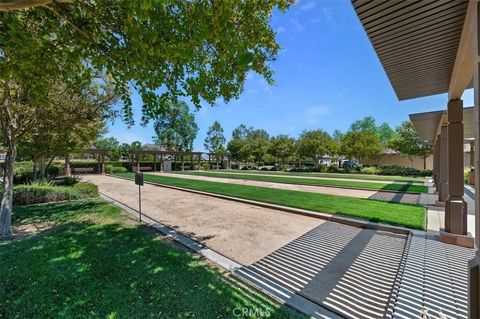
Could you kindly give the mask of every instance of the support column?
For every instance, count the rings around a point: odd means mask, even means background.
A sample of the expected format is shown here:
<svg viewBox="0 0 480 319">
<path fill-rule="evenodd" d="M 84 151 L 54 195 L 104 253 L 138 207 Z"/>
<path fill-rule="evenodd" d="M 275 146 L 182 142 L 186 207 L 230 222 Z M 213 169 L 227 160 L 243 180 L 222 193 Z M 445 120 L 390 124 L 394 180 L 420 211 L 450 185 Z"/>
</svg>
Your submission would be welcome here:
<svg viewBox="0 0 480 319">
<path fill-rule="evenodd" d="M 475 238 L 475 244 L 477 248 L 475 257 L 469 261 L 468 296 L 469 301 L 468 318 L 476 318 L 480 317 L 480 270 L 479 265 L 480 257 L 480 253 L 478 249 L 480 245 L 480 170 L 480 152 L 475 151 L 474 158 L 474 163 L 472 164 L 475 168 L 475 227 L 476 231 Z M 480 56 L 480 22 L 479 18 L 480 12 L 480 4 L 477 3 L 474 13 L 474 24 L 472 29 L 473 33 L 474 49 L 473 55 L 474 61 L 474 74 L 473 78 L 474 92 L 474 110 L 475 150 L 480 150 L 480 65 L 478 57 Z"/>
<path fill-rule="evenodd" d="M 448 146 L 447 126 L 442 126 L 441 128 L 439 153 L 439 182 L 438 201 L 445 202 L 448 196 L 448 171 L 447 144 Z"/>
<path fill-rule="evenodd" d="M 157 154 L 153 154 L 154 163 L 153 168 L 154 173 L 156 170 L 156 164 L 157 158 Z"/>
<path fill-rule="evenodd" d="M 104 159 L 105 155 L 103 154 L 101 154 L 100 157 L 100 172 L 103 176 L 105 174 L 105 170 Z"/>
<path fill-rule="evenodd" d="M 436 137 L 434 147 L 434 154 L 433 167 L 434 165 L 433 172 L 433 177 L 435 185 L 435 188 L 438 193 L 439 189 L 439 181 L 440 183 L 439 174 L 439 166 L 440 148 L 440 135 Z"/>
<path fill-rule="evenodd" d="M 467 205 L 463 198 L 464 192 L 463 144 L 464 142 L 463 119 L 463 100 L 451 100 L 448 104 L 448 144 L 447 158 L 448 166 L 448 197 L 446 201 L 445 216 L 445 232 L 461 235 L 467 235 Z"/>
<path fill-rule="evenodd" d="M 136 156 L 136 167 L 135 172 L 140 172 L 140 156 L 138 153 Z"/>
<path fill-rule="evenodd" d="M 194 169 L 193 164 L 193 154 L 190 154 L 190 170 L 193 170 Z"/>
<path fill-rule="evenodd" d="M 181 171 L 184 171 L 184 157 L 182 154 L 181 159 Z"/>
<path fill-rule="evenodd" d="M 64 171 L 64 175 L 68 177 L 71 176 L 71 172 L 70 159 L 70 154 L 67 153 L 65 156 Z"/>
<path fill-rule="evenodd" d="M 201 154 L 197 154 L 198 158 L 198 170 L 201 170 Z"/>
</svg>

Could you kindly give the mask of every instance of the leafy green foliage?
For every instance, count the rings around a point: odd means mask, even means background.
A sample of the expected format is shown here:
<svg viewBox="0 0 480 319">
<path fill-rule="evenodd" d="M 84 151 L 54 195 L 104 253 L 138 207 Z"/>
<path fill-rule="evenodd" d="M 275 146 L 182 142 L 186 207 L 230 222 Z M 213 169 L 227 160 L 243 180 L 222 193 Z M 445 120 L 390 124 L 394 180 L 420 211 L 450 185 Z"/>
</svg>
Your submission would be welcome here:
<svg viewBox="0 0 480 319">
<path fill-rule="evenodd" d="M 291 138 L 286 135 L 280 135 L 271 138 L 269 144 L 268 149 L 268 153 L 278 160 L 282 163 L 285 163 L 288 158 L 292 157 L 295 153 L 295 139 Z"/>
<path fill-rule="evenodd" d="M 20 206 L 33 204 L 53 202 L 98 197 L 98 188 L 95 184 L 81 182 L 77 183 L 72 186 L 55 186 L 49 182 L 45 183 L 33 182 L 35 183 L 15 186 L 13 192 L 14 193 L 13 202 L 15 206 Z"/>
<path fill-rule="evenodd" d="M 154 125 L 156 136 L 153 138 L 155 142 L 170 150 L 183 151 L 192 150 L 194 141 L 198 132 L 198 127 L 195 121 L 194 114 L 190 112 L 188 105 L 184 102 L 180 102 L 175 104 L 170 104 L 165 106 L 166 110 L 156 117 Z"/>
<path fill-rule="evenodd" d="M 209 128 L 204 142 L 204 146 L 209 152 L 213 153 L 218 152 L 224 150 L 224 145 L 226 141 L 226 140 L 224 136 L 224 131 L 221 125 L 218 121 L 215 121 Z"/>
<path fill-rule="evenodd" d="M 342 137 L 341 144 L 341 153 L 351 159 L 355 158 L 360 161 L 363 158 L 374 158 L 380 154 L 382 150 L 379 136 L 375 133 L 370 131 L 349 131 Z"/>
<path fill-rule="evenodd" d="M 391 144 L 394 149 L 401 153 L 407 155 L 411 160 L 415 156 L 419 156 L 425 158 L 431 155 L 433 150 L 431 145 L 423 142 L 419 138 L 411 121 L 404 121 L 400 126 L 396 128 L 396 136 L 393 140 Z"/>
<path fill-rule="evenodd" d="M 303 157 L 316 159 L 322 156 L 332 154 L 334 146 L 333 141 L 331 137 L 327 132 L 320 130 L 314 130 L 310 131 L 303 131 L 298 140 L 298 152 L 299 156 Z"/>
</svg>

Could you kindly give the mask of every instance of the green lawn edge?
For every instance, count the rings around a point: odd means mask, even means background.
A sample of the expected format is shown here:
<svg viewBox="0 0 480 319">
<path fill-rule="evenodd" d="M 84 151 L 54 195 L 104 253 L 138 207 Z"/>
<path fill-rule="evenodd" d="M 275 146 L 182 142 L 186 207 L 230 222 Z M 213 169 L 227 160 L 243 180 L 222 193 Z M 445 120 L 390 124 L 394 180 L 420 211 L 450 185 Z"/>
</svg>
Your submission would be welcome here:
<svg viewBox="0 0 480 319">
<path fill-rule="evenodd" d="M 301 176 L 324 177 L 340 178 L 351 179 L 360 179 L 371 180 L 399 182 L 424 182 L 425 179 L 422 177 L 402 176 L 396 175 L 381 175 L 367 174 L 345 173 L 332 173 L 324 172 L 326 173 L 314 172 L 298 172 L 276 171 L 249 170 L 239 170 L 232 169 L 228 170 L 223 170 L 231 173 L 244 173 L 265 174 L 280 175 Z"/>
<path fill-rule="evenodd" d="M 362 219 L 367 221 L 385 223 L 415 229 L 424 229 L 425 215 L 425 208 L 421 206 L 408 204 L 393 203 L 381 201 L 315 193 L 287 190 L 275 189 L 263 187 L 231 184 L 225 183 L 195 180 L 180 178 L 148 174 L 144 174 L 144 181 L 149 182 L 156 183 L 239 198 L 319 212 L 334 214 Z M 125 178 L 134 179 L 134 173 L 121 173 L 113 175 Z"/>
<path fill-rule="evenodd" d="M 423 185 L 399 184 L 375 182 L 366 182 L 351 180 L 348 181 L 344 180 L 335 180 L 304 178 L 289 176 L 273 176 L 257 175 L 234 173 L 236 174 L 219 172 L 197 171 L 187 171 L 179 172 L 177 171 L 172 173 L 181 174 L 194 175 L 218 178 L 225 178 L 258 181 L 284 183 L 317 186 L 334 187 L 349 188 L 382 191 L 407 192 L 412 193 L 428 193 L 428 187 Z"/>
<path fill-rule="evenodd" d="M 26 206 L 13 208 L 13 225 L 48 225 L 47 230 L 21 239 L 0 242 L 0 272 L 8 275 L 0 277 L 0 318 L 201 318 L 231 318 L 235 308 L 251 309 L 253 314 L 268 313 L 270 318 L 307 318 L 299 313 L 249 288 L 234 278 L 226 278 L 197 255 L 162 239 L 154 229 L 128 219 L 119 208 L 100 200 L 83 200 L 69 202 Z M 246 317 L 254 318 L 255 314 Z"/>
</svg>

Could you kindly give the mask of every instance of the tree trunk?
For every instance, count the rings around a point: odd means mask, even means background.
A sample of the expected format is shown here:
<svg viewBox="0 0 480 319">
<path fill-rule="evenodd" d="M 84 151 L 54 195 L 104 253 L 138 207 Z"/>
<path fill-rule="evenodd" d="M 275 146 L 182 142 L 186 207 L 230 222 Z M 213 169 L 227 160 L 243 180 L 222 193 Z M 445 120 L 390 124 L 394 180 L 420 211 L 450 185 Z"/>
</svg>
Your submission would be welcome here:
<svg viewBox="0 0 480 319">
<path fill-rule="evenodd" d="M 11 218 L 13 203 L 13 186 L 14 164 L 16 156 L 17 150 L 16 140 L 14 140 L 9 143 L 7 150 L 5 161 L 5 171 L 6 171 L 4 183 L 4 190 L 3 197 L 1 202 L 0 215 L 0 236 L 7 236 L 11 234 Z"/>
<path fill-rule="evenodd" d="M 424 156 L 423 159 L 423 169 L 426 170 L 427 168 L 427 162 L 426 164 L 427 160 L 427 157 Z"/>
<path fill-rule="evenodd" d="M 46 160 L 44 155 L 43 155 L 39 157 L 39 169 L 40 177 L 43 178 L 45 177 L 46 173 Z"/>
</svg>

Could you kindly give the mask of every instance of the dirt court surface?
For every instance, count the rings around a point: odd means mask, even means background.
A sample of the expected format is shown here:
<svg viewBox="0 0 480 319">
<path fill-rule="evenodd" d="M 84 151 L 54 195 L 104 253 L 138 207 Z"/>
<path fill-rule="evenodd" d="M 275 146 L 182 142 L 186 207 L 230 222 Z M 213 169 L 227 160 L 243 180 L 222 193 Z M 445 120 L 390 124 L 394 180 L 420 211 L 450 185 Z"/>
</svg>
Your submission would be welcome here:
<svg viewBox="0 0 480 319">
<path fill-rule="evenodd" d="M 249 265 L 269 254 L 316 227 L 325 222 L 319 219 L 303 216 L 197 194 L 146 184 L 142 188 L 142 211 L 154 219 L 201 242 L 216 251 L 244 265 Z M 96 175 L 85 175 L 82 180 L 98 184 L 100 192 L 134 209 L 138 209 L 138 186 L 132 181 L 108 176 Z"/>
<path fill-rule="evenodd" d="M 421 195 L 396 192 L 383 192 L 371 190 L 350 189 L 334 187 L 312 186 L 306 185 L 290 184 L 270 182 L 256 181 L 249 180 L 211 177 L 195 175 L 153 172 L 147 173 L 157 175 L 196 180 L 200 180 L 232 184 L 258 186 L 270 188 L 290 190 L 318 193 L 368 199 L 373 199 L 391 202 L 396 202 L 412 204 L 417 204 Z"/>
</svg>

